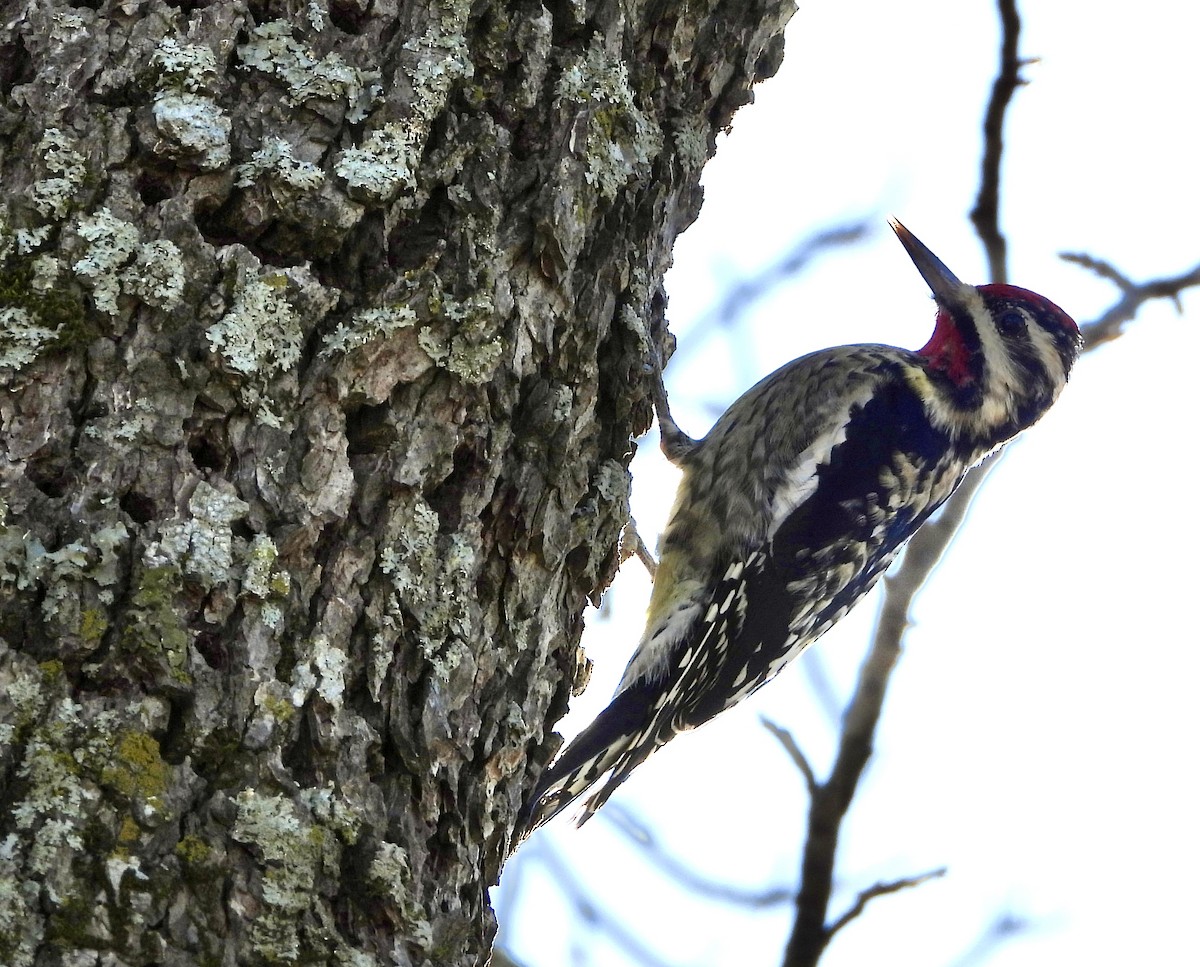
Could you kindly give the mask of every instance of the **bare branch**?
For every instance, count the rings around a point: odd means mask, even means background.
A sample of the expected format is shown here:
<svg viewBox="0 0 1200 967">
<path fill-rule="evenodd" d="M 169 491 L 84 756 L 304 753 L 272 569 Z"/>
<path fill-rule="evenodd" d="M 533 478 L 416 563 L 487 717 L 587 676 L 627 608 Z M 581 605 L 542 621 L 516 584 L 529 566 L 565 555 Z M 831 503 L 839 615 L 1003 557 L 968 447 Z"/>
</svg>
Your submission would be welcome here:
<svg viewBox="0 0 1200 967">
<path fill-rule="evenodd" d="M 797 899 L 797 914 L 783 967 L 810 967 L 815 964 L 834 933 L 825 923 L 830 898 L 840 826 L 851 803 L 858 782 L 873 750 L 873 742 L 891 673 L 899 657 L 912 601 L 956 534 L 973 497 L 997 462 L 994 458 L 968 475 L 936 519 L 923 526 L 907 545 L 902 566 L 885 580 L 885 595 L 871 648 L 862 666 L 856 688 L 845 713 L 843 730 L 834 767 L 828 780 L 813 792 L 803 861 L 801 886 Z"/>
<path fill-rule="evenodd" d="M 1120 336 L 1126 323 L 1132 320 L 1145 302 L 1159 298 L 1169 298 L 1181 312 L 1180 295 L 1186 289 L 1200 284 L 1200 265 L 1177 276 L 1160 278 L 1144 283 L 1135 283 L 1108 262 L 1083 253 L 1061 253 L 1060 257 L 1066 261 L 1076 264 L 1113 283 L 1121 291 L 1121 297 L 1097 319 L 1080 327 L 1085 340 L 1085 350 L 1090 350 L 1113 340 Z"/>
<path fill-rule="evenodd" d="M 980 467 L 966 478 L 935 520 L 924 525 L 908 544 L 901 567 L 885 583 L 884 600 L 869 653 L 862 666 L 855 691 L 846 710 L 838 752 L 829 779 L 813 791 L 793 930 L 785 954 L 783 967 L 814 967 L 833 935 L 834 928 L 826 926 L 840 828 L 870 755 L 890 676 L 899 657 L 913 599 L 950 544 L 985 476 Z M 1020 23 L 1015 0 L 998 0 L 1002 29 L 1000 64 L 984 120 L 985 143 L 979 194 L 971 217 L 989 258 L 990 279 L 1000 283 L 1007 279 L 1006 242 L 999 229 L 998 221 L 1004 116 L 1020 80 L 1021 60 L 1018 53 Z"/>
<path fill-rule="evenodd" d="M 925 873 L 885 883 L 879 883 L 860 893 L 852 907 L 828 928 L 830 938 L 865 910 L 867 903 L 874 898 L 917 886 L 931 879 L 943 877 L 947 871 L 943 866 Z"/>
<path fill-rule="evenodd" d="M 764 716 L 760 716 L 760 720 L 763 726 L 780 742 L 804 777 L 810 797 L 816 794 L 819 784 L 809 762 L 790 731 Z"/>
<path fill-rule="evenodd" d="M 546 844 L 544 837 L 528 841 L 534 845 L 535 859 L 543 863 L 552 874 L 561 893 L 571 904 L 580 920 L 589 927 L 600 932 L 634 962 L 649 967 L 671 967 L 670 963 L 664 960 L 642 943 L 635 933 L 599 908 L 590 892 L 569 867 L 558 851 Z M 527 863 L 532 858 L 526 856 Z"/>
<path fill-rule="evenodd" d="M 1007 282 L 1007 242 L 999 227 L 1000 170 L 1003 151 L 1003 129 L 1006 112 L 1017 87 L 1024 83 L 1020 76 L 1020 68 L 1028 62 L 1019 58 L 1018 45 L 1021 24 L 1015 0 L 997 0 L 1002 30 L 1000 64 L 984 119 L 984 150 L 979 193 L 970 216 L 988 256 L 990 280 L 994 282 Z"/>
<path fill-rule="evenodd" d="M 834 249 L 856 243 L 869 234 L 869 221 L 862 220 L 819 230 L 799 240 L 779 259 L 756 273 L 736 281 L 718 304 L 701 318 L 689 333 L 689 338 L 677 348 L 671 360 L 677 367 L 691 354 L 701 349 L 705 342 L 705 337 L 714 331 L 732 328 L 741 320 L 752 305 L 777 288 L 781 283 L 802 273 L 818 256 Z"/>
<path fill-rule="evenodd" d="M 795 896 L 792 886 L 761 889 L 745 889 L 730 885 L 727 881 L 707 878 L 665 851 L 645 826 L 632 813 L 615 803 L 610 803 L 599 815 L 639 847 L 643 855 L 652 865 L 682 888 L 704 898 L 742 907 L 757 908 L 773 906 L 790 901 Z"/>
<path fill-rule="evenodd" d="M 1109 263 L 1084 253 L 1060 252 L 1059 257 L 1065 261 L 1077 264 L 1098 276 L 1112 282 L 1123 291 L 1127 291 L 1135 287 L 1134 283 Z"/>
</svg>

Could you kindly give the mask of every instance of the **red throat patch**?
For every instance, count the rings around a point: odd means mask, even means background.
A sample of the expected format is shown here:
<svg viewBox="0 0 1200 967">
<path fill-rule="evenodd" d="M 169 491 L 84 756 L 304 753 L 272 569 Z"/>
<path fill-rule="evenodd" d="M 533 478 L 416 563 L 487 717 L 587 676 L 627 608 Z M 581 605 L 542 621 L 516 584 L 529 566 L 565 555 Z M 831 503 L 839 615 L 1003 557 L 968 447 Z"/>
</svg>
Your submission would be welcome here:
<svg viewBox="0 0 1200 967">
<path fill-rule="evenodd" d="M 961 386 L 972 379 L 969 363 L 969 351 L 950 313 L 939 307 L 936 318 L 934 331 L 928 343 L 916 352 L 928 359 L 930 368 L 938 370 L 946 374 L 956 385 Z"/>
</svg>

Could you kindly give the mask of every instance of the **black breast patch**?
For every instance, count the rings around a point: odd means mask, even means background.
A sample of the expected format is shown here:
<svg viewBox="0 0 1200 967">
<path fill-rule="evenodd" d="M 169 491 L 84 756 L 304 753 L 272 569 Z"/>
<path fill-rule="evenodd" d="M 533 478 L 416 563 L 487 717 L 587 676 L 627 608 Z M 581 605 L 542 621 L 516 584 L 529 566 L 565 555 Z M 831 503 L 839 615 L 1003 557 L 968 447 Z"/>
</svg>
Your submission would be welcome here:
<svg viewBox="0 0 1200 967">
<path fill-rule="evenodd" d="M 828 463 L 817 468 L 818 484 L 816 491 L 781 524 L 772 541 L 775 561 L 785 568 L 789 552 L 814 551 L 847 542 L 861 542 L 869 538 L 878 522 L 879 509 L 888 504 L 888 475 L 893 473 L 898 453 L 922 473 L 928 473 L 951 452 L 949 437 L 929 422 L 922 402 L 907 382 L 899 379 L 885 386 L 863 406 L 851 412 L 844 441 L 832 449 Z M 888 526 L 893 547 L 899 544 L 915 530 L 913 514 L 901 506 Z"/>
</svg>

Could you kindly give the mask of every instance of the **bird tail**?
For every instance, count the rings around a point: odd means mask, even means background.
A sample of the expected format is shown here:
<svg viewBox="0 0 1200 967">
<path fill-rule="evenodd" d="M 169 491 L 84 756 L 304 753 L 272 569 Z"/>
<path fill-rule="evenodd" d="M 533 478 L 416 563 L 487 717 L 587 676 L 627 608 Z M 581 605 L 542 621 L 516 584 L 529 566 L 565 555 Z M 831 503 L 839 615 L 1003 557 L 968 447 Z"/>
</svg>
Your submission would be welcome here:
<svg viewBox="0 0 1200 967">
<path fill-rule="evenodd" d="M 648 720 L 653 712 L 652 703 L 644 681 L 621 691 L 598 717 L 566 747 L 541 775 L 527 804 L 518 818 L 517 837 L 523 838 L 562 812 L 614 765 L 642 761 L 657 746 L 653 742 L 646 744 Z M 631 769 L 622 767 L 587 803 L 577 823 L 581 826 L 625 779 Z M 645 751 L 635 748 L 645 744 Z"/>
</svg>

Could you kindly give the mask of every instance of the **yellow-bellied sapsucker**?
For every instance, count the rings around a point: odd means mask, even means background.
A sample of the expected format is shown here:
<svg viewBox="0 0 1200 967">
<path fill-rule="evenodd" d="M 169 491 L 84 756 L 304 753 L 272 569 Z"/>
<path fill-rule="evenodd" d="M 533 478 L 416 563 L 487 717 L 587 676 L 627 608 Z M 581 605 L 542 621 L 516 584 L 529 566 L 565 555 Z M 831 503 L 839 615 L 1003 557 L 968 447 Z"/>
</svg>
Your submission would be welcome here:
<svg viewBox="0 0 1200 967">
<path fill-rule="evenodd" d="M 917 352 L 881 345 L 857 345 L 821 350 L 786 364 L 738 398 L 701 441 L 691 440 L 673 424 L 661 390 L 657 400 L 664 452 L 684 470 L 676 501 L 664 533 L 645 632 L 610 705 L 545 769 L 517 825 L 526 834 L 556 815 L 607 772 L 607 782 L 586 801 L 579 823 L 596 811 L 639 764 L 677 733 L 700 725 L 760 687 L 844 615 L 874 585 L 909 537 L 948 498 L 971 467 L 1040 418 L 1061 392 L 1082 345 L 1078 326 L 1058 306 L 1031 291 L 1004 284 L 976 286 L 961 283 L 938 258 L 893 218 L 891 224 L 938 303 L 935 326 L 930 342 Z"/>
</svg>

